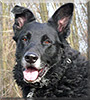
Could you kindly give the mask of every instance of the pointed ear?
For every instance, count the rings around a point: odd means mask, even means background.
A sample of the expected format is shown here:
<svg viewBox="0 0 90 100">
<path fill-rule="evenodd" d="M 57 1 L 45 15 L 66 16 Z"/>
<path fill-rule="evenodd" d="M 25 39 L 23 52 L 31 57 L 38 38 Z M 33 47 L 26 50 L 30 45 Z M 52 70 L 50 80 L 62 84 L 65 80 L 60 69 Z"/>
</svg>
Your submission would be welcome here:
<svg viewBox="0 0 90 100">
<path fill-rule="evenodd" d="M 20 30 L 24 25 L 25 24 L 29 22 L 31 22 L 35 20 L 35 18 L 32 12 L 28 9 L 27 8 L 16 5 L 12 10 L 13 15 L 14 13 L 15 19 L 15 23 L 13 25 L 14 34 L 17 36 L 19 35 L 17 35 Z"/>
<path fill-rule="evenodd" d="M 68 3 L 64 5 L 59 8 L 54 14 L 51 18 L 51 19 L 48 20 L 48 23 L 54 27 L 58 32 L 59 33 L 59 37 L 62 36 L 65 38 L 69 35 L 70 31 L 70 24 L 73 14 L 73 7 L 74 9 L 73 5 L 74 7 L 73 3 Z"/>
<path fill-rule="evenodd" d="M 15 21 L 14 25 L 15 25 L 17 29 L 21 29 L 24 24 L 32 21 L 36 19 L 35 18 L 33 14 L 29 9 L 16 5 L 12 10 L 12 14 L 13 12 L 15 16 Z"/>
</svg>

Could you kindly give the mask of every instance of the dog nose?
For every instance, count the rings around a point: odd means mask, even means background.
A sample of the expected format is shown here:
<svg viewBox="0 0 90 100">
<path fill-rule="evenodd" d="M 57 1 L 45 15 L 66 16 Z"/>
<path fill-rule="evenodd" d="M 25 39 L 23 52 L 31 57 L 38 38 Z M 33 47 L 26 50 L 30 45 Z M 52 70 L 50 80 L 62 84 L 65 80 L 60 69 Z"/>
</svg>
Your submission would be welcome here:
<svg viewBox="0 0 90 100">
<path fill-rule="evenodd" d="M 31 64 L 36 62 L 38 58 L 36 54 L 30 53 L 29 53 L 25 55 L 25 60 L 29 63 Z"/>
</svg>

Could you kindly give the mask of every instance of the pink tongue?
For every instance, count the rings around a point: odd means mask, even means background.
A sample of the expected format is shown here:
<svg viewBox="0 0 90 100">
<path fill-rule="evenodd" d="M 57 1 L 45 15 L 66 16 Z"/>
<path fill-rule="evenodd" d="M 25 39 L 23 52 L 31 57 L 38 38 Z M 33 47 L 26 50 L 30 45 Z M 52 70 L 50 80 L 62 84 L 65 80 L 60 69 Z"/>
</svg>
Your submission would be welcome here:
<svg viewBox="0 0 90 100">
<path fill-rule="evenodd" d="M 39 71 L 33 68 L 29 69 L 31 68 L 27 69 L 24 71 L 23 72 L 24 78 L 28 81 L 33 81 L 37 79 L 39 73 L 37 72 Z"/>
</svg>

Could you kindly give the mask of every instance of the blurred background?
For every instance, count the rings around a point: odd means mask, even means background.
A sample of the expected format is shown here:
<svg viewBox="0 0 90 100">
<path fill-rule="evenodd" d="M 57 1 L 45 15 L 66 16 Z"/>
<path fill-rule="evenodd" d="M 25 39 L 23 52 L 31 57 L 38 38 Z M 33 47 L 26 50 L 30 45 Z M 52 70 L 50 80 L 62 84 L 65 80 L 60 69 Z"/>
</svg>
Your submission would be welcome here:
<svg viewBox="0 0 90 100">
<path fill-rule="evenodd" d="M 18 87 L 13 78 L 13 74 L 12 71 L 15 64 L 15 53 L 16 45 L 12 38 L 14 34 L 12 28 L 14 21 L 14 16 L 11 12 L 12 8 L 16 5 L 20 5 L 28 8 L 33 12 L 36 17 L 38 22 L 47 22 L 48 19 L 52 16 L 56 9 L 58 9 L 63 3 L 51 2 L 47 3 L 37 2 L 23 3 L 17 2 L 19 3 L 10 3 L 0 2 L 0 97 L 22 97 L 22 94 L 20 90 L 20 87 Z M 87 38 L 88 36 L 87 31 L 87 21 L 88 23 L 87 8 L 88 8 L 87 3 L 75 3 L 74 2 L 75 6 L 74 12 L 73 19 L 71 26 L 71 33 L 69 37 L 67 39 L 71 46 L 73 48 L 79 51 L 87 58 L 87 51 L 88 47 Z"/>
</svg>

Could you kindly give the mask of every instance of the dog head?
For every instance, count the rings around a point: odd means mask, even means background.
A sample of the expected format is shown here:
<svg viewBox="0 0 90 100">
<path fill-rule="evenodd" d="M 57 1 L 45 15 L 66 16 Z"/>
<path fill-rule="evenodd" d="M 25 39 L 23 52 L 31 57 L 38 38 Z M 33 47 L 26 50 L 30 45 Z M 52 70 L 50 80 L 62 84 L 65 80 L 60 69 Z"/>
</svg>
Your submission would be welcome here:
<svg viewBox="0 0 90 100">
<path fill-rule="evenodd" d="M 48 21 L 47 23 L 40 23 L 36 22 L 36 18 L 35 18 L 33 13 L 28 9 L 20 6 L 15 6 L 12 11 L 14 13 L 15 17 L 15 22 L 13 26 L 14 33 L 14 37 L 13 38 L 16 42 L 17 47 L 16 52 L 16 57 L 17 65 L 22 67 L 21 68 L 20 70 L 24 81 L 29 83 L 33 83 L 38 82 L 44 77 L 53 66 L 61 60 L 62 53 L 63 53 L 62 49 L 64 48 L 63 45 L 63 40 L 65 40 L 70 33 L 70 23 L 72 18 L 73 12 L 73 5 L 71 2 L 60 7 L 53 15 Z M 17 74 L 16 72 L 15 74 Z"/>
</svg>

